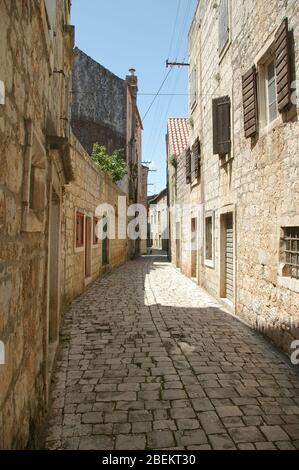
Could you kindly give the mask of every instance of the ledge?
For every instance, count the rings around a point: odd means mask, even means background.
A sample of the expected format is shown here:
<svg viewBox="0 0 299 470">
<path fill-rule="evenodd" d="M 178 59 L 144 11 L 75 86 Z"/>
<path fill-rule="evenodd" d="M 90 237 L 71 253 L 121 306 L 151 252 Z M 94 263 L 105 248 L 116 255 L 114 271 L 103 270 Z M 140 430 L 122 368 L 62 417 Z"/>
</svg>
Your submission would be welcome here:
<svg viewBox="0 0 299 470">
<path fill-rule="evenodd" d="M 283 287 L 297 293 L 299 293 L 299 280 L 284 276 L 278 276 L 278 285 L 279 287 Z"/>
</svg>

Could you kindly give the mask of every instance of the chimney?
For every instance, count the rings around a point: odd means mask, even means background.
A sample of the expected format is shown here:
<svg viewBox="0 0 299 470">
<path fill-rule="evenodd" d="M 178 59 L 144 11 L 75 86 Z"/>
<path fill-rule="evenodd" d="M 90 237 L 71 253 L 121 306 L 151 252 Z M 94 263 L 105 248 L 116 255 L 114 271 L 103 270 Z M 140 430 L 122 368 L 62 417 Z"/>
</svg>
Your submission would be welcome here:
<svg viewBox="0 0 299 470">
<path fill-rule="evenodd" d="M 135 74 L 136 70 L 134 68 L 130 68 L 129 71 L 129 75 L 126 76 L 126 80 L 128 84 L 129 85 L 133 95 L 136 99 L 137 96 L 138 88 L 138 79 L 136 75 Z"/>
</svg>

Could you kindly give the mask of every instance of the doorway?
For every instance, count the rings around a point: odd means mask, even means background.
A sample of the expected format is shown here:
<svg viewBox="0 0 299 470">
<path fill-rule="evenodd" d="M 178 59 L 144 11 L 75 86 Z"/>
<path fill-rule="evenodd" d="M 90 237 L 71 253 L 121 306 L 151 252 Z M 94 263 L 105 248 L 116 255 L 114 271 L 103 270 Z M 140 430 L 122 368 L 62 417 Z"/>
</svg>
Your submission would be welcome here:
<svg viewBox="0 0 299 470">
<path fill-rule="evenodd" d="M 221 297 L 226 299 L 233 303 L 234 301 L 234 234 L 233 219 L 233 215 L 231 212 L 221 216 L 221 283 Z"/>
<path fill-rule="evenodd" d="M 102 266 L 105 266 L 109 264 L 109 255 L 108 250 L 109 252 L 108 239 L 108 225 L 107 218 L 103 225 L 103 229 L 102 246 Z"/>
<path fill-rule="evenodd" d="M 85 277 L 87 278 L 91 277 L 91 263 L 92 243 L 92 236 L 91 238 L 92 232 L 92 221 L 91 217 L 86 216 L 85 221 Z"/>
<path fill-rule="evenodd" d="M 180 268 L 181 264 L 181 247 L 180 226 L 180 222 L 176 222 L 176 267 Z"/>
<path fill-rule="evenodd" d="M 49 369 L 51 369 L 54 357 L 56 346 L 58 340 L 59 328 L 60 304 L 59 286 L 60 286 L 59 278 L 60 270 L 60 201 L 59 197 L 53 188 L 52 189 L 50 214 L 49 233 L 49 302 L 48 325 L 49 358 Z"/>
<path fill-rule="evenodd" d="M 198 255 L 197 240 L 197 219 L 192 217 L 191 222 L 191 277 L 195 279 L 197 279 L 197 259 Z"/>
</svg>

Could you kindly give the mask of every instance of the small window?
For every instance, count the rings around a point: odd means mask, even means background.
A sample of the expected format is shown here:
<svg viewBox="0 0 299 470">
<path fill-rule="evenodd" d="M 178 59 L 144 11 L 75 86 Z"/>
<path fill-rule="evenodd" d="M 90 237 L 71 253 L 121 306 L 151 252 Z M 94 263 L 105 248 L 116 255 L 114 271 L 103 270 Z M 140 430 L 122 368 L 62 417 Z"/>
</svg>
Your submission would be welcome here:
<svg viewBox="0 0 299 470">
<path fill-rule="evenodd" d="M 197 100 L 197 71 L 196 66 L 194 66 L 191 72 L 190 77 L 190 105 L 191 109 L 195 107 Z"/>
<path fill-rule="evenodd" d="M 78 211 L 76 213 L 76 248 L 83 247 L 84 243 L 84 214 Z"/>
<path fill-rule="evenodd" d="M 45 1 L 46 16 L 47 16 L 48 27 L 50 34 L 52 40 L 53 38 L 56 25 L 56 0 L 43 0 Z"/>
<path fill-rule="evenodd" d="M 260 124 L 262 128 L 272 123 L 278 116 L 277 93 L 276 66 L 275 65 L 274 46 L 272 45 L 268 50 L 260 62 L 258 66 L 259 95 L 259 104 Z"/>
<path fill-rule="evenodd" d="M 290 278 L 299 280 L 299 225 L 294 227 L 283 227 L 282 250 L 282 254 L 284 266 L 283 271 L 283 275 Z"/>
<path fill-rule="evenodd" d="M 205 220 L 205 260 L 209 261 L 213 261 L 213 218 L 212 216 L 208 216 Z"/>
<path fill-rule="evenodd" d="M 220 56 L 227 45 L 229 41 L 229 7 L 228 0 L 220 0 L 219 13 L 219 54 Z"/>
</svg>

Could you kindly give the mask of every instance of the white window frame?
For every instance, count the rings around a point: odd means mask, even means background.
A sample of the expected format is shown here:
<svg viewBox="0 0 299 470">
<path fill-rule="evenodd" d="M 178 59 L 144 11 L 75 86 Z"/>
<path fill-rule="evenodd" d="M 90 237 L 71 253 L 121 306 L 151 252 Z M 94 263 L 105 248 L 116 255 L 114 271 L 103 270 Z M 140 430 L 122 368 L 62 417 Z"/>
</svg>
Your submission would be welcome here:
<svg viewBox="0 0 299 470">
<path fill-rule="evenodd" d="M 272 42 L 257 63 L 258 77 L 258 99 L 259 121 L 259 128 L 262 130 L 261 135 L 267 132 L 277 125 L 280 121 L 280 116 L 278 110 L 276 118 L 270 122 L 269 115 L 269 109 L 268 86 L 268 66 L 273 62 L 275 63 L 275 57 L 274 42 Z M 277 103 L 277 97 L 276 100 Z"/>
</svg>

